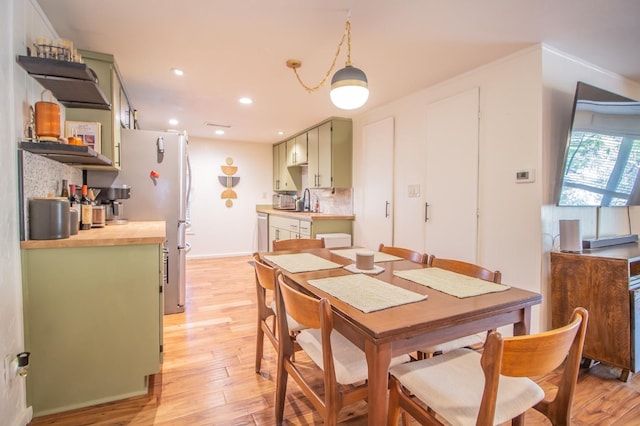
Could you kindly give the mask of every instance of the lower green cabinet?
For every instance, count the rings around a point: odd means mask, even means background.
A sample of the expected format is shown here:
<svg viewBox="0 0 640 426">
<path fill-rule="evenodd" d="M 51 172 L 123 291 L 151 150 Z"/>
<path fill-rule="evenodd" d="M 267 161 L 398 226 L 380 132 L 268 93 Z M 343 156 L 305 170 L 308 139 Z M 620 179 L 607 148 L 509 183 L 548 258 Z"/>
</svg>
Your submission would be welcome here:
<svg viewBox="0 0 640 426">
<path fill-rule="evenodd" d="M 162 244 L 143 244 L 138 245 L 34 249 L 22 250 L 25 346 L 31 355 L 27 379 L 27 403 L 33 407 L 34 417 L 148 393 L 148 376 L 160 372 L 162 336 Z"/>
</svg>

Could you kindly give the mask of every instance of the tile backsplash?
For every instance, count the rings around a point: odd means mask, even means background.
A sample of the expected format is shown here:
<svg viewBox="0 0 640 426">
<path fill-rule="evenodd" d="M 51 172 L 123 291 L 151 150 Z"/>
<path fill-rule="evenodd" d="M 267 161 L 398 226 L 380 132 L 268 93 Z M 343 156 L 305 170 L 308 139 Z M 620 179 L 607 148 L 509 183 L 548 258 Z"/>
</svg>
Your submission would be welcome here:
<svg viewBox="0 0 640 426">
<path fill-rule="evenodd" d="M 319 211 L 323 213 L 328 213 L 338 215 L 353 215 L 353 188 L 338 188 L 332 189 L 328 189 L 310 189 L 311 207 L 313 209 L 317 197 L 319 206 Z"/>
</svg>

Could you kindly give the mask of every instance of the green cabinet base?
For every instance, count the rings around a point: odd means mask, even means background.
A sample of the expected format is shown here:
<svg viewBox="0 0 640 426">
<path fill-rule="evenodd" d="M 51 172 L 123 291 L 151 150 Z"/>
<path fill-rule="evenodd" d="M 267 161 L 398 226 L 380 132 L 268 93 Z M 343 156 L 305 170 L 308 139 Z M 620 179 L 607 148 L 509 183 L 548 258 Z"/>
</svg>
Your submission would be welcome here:
<svg viewBox="0 0 640 426">
<path fill-rule="evenodd" d="M 33 407 L 35 417 L 143 394 L 147 393 L 148 377 L 160 371 L 161 320 L 161 245 L 146 245 L 114 246 L 23 250 L 22 255 L 25 343 L 26 350 L 31 353 L 29 372 L 27 379 L 27 403 Z"/>
</svg>

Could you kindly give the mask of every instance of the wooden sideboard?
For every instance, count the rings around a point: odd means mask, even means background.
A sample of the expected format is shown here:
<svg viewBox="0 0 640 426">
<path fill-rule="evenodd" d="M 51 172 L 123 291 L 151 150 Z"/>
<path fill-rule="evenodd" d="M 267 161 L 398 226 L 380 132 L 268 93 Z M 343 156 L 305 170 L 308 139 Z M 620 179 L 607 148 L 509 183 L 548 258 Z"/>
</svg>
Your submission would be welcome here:
<svg viewBox="0 0 640 426">
<path fill-rule="evenodd" d="M 587 250 L 582 253 L 573 253 L 551 252 L 551 286 L 552 326 L 556 328 L 566 324 L 575 306 L 582 306 L 589 311 L 589 320 L 583 354 L 586 361 L 596 360 L 622 369 L 620 380 L 627 381 L 631 373 L 637 372 L 640 368 L 640 327 L 635 327 L 640 319 L 640 248 L 636 242 L 617 246 Z"/>
</svg>

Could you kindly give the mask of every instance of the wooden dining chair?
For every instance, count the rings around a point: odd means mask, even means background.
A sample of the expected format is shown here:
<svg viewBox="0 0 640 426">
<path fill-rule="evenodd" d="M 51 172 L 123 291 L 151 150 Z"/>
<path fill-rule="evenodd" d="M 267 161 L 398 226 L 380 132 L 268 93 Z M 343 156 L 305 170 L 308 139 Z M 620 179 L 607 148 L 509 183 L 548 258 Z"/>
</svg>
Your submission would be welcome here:
<svg viewBox="0 0 640 426">
<path fill-rule="evenodd" d="M 503 338 L 498 332 L 494 331 L 488 337 L 482 354 L 468 349 L 457 349 L 439 356 L 409 363 L 391 368 L 389 405 L 387 426 L 397 425 L 400 408 L 407 412 L 422 424 L 442 424 L 441 419 L 452 425 L 490 425 L 499 424 L 513 419 L 513 424 L 524 424 L 524 414 L 529 408 L 533 408 L 545 415 L 553 425 L 571 425 L 571 409 L 580 365 L 589 313 L 583 308 L 576 308 L 567 326 L 538 334 Z M 551 389 L 549 394 L 530 378 L 547 374 L 561 366 L 560 379 L 557 389 Z"/>
<path fill-rule="evenodd" d="M 501 283 L 501 272 L 497 270 L 493 271 L 480 265 L 458 260 L 442 258 L 430 255 L 427 263 L 431 267 L 435 267 L 468 276 L 495 283 Z M 465 347 L 477 347 L 483 345 L 490 330 L 486 332 L 470 335 L 426 348 L 418 352 L 418 358 L 421 359 L 432 355 L 446 352 L 455 349 Z"/>
<path fill-rule="evenodd" d="M 426 264 L 428 260 L 428 256 L 427 255 L 413 250 L 400 247 L 386 246 L 382 242 L 379 246 L 378 251 L 384 253 L 396 256 L 417 263 Z"/>
<path fill-rule="evenodd" d="M 293 238 L 295 239 L 279 240 L 273 240 L 273 251 L 288 250 L 302 249 L 319 248 L 325 248 L 324 238 L 320 239 L 304 238 Z"/>
<path fill-rule="evenodd" d="M 264 342 L 265 336 L 278 351 L 278 340 L 276 330 L 275 282 L 276 272 L 272 267 L 262 262 L 258 254 L 254 252 L 253 261 L 255 273 L 257 300 L 257 329 L 255 363 L 255 372 L 260 374 L 261 363 L 264 351 Z M 303 327 L 293 319 L 288 318 L 288 327 L 290 331 L 292 340 L 295 336 Z"/>
<path fill-rule="evenodd" d="M 300 366 L 293 357 L 293 340 L 282 338 L 279 342 L 275 405 L 277 425 L 283 424 L 284 407 L 288 377 L 291 376 L 324 420 L 324 425 L 336 425 L 339 411 L 344 407 L 367 397 L 368 393 L 367 385 L 368 367 L 364 352 L 333 328 L 333 314 L 330 302 L 326 299 L 316 299 L 300 292 L 289 285 L 281 271 L 278 271 L 276 285 L 277 321 L 280 337 L 289 335 L 288 323 L 284 320 L 285 313 L 305 327 L 296 337 L 297 342 L 305 353 L 322 371 L 324 389 L 318 389 L 317 375 L 310 374 L 308 363 Z M 407 355 L 392 358 L 391 366 L 410 361 Z"/>
</svg>

